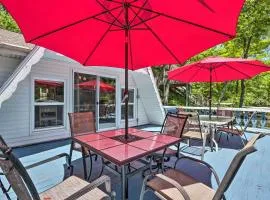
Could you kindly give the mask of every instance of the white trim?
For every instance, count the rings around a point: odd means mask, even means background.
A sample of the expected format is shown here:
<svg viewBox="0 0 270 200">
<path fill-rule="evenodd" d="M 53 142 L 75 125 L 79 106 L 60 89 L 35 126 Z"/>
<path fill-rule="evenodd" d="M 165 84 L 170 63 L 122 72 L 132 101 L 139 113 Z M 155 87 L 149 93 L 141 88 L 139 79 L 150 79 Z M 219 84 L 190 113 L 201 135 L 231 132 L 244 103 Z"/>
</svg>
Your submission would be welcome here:
<svg viewBox="0 0 270 200">
<path fill-rule="evenodd" d="M 133 103 L 128 103 L 128 105 L 133 105 L 133 118 L 129 118 L 129 121 L 135 121 L 137 118 L 137 114 L 136 110 L 137 104 L 138 99 L 136 98 L 137 96 L 137 88 L 133 87 L 129 87 L 128 90 L 133 90 L 134 92 L 134 99 Z M 122 123 L 123 121 L 124 123 L 125 119 L 122 119 L 121 115 L 122 117 L 121 109 L 123 104 L 124 105 L 126 104 L 121 102 L 122 101 L 121 97 L 122 99 L 122 90 L 126 89 L 123 87 L 121 87 L 120 98 L 120 106 L 121 104 L 120 111 L 120 117 Z"/>
<path fill-rule="evenodd" d="M 67 81 L 66 79 L 53 77 L 49 75 L 44 76 L 32 75 L 31 77 L 31 81 L 30 85 L 31 89 L 30 98 L 31 105 L 30 112 L 30 135 L 40 134 L 41 132 L 51 130 L 62 129 L 66 129 L 67 125 Z M 64 84 L 64 102 L 57 102 L 45 103 L 41 103 L 35 102 L 34 98 L 35 92 L 35 80 L 43 80 L 50 81 L 63 82 Z M 36 105 L 40 106 L 51 105 L 63 105 L 63 125 L 59 126 L 43 128 L 35 128 L 35 107 Z"/>
<path fill-rule="evenodd" d="M 11 97 L 16 90 L 18 85 L 21 81 L 25 79 L 30 72 L 33 65 L 39 62 L 42 57 L 43 57 L 44 53 L 44 48 L 43 48 L 36 46 L 20 64 L 18 67 L 3 85 L 0 90 L 0 109 L 2 104 L 2 103 Z"/>
<path fill-rule="evenodd" d="M 84 74 L 96 76 L 97 86 L 98 89 L 96 91 L 96 102 L 99 102 L 100 92 L 99 90 L 100 78 L 110 78 L 115 80 L 115 84 L 116 88 L 115 93 L 115 103 L 116 108 L 115 115 L 116 115 L 115 122 L 115 126 L 113 127 L 108 128 L 100 129 L 99 120 L 99 106 L 96 105 L 95 113 L 96 115 L 96 127 L 97 131 L 102 131 L 115 129 L 115 128 L 119 127 L 120 123 L 121 115 L 118 114 L 118 109 L 121 108 L 121 104 L 119 107 L 120 101 L 119 103 L 117 96 L 118 98 L 119 93 L 118 89 L 120 84 L 119 77 L 120 76 L 114 75 L 108 75 L 97 72 L 93 72 L 91 69 L 91 67 L 87 68 L 83 68 L 79 66 L 74 67 L 73 65 L 72 76 L 72 88 L 71 86 L 72 92 L 72 101 L 71 99 L 72 112 L 74 112 L 74 74 L 77 73 L 82 73 Z"/>
</svg>

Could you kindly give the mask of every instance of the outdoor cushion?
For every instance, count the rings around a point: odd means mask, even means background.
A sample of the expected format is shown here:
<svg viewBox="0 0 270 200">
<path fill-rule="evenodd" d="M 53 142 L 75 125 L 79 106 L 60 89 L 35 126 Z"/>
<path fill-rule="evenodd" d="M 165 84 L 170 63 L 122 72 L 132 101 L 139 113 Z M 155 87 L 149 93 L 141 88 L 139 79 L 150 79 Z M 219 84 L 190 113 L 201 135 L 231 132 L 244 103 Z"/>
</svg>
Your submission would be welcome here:
<svg viewBox="0 0 270 200">
<path fill-rule="evenodd" d="M 86 186 L 91 184 L 75 176 L 71 176 L 65 180 L 54 187 L 51 188 L 40 194 L 40 196 L 41 200 L 63 200 L 75 193 Z M 109 200 L 109 196 L 98 188 L 95 188 L 90 191 L 84 195 L 77 199 L 80 200 L 95 200 L 106 199 L 106 196 Z"/>
<path fill-rule="evenodd" d="M 168 169 L 164 174 L 164 176 L 166 176 L 172 179 L 178 183 L 182 186 L 189 196 L 191 200 L 210 200 L 214 197 L 215 191 L 211 188 L 204 184 L 196 180 L 190 176 L 181 172 L 182 171 L 172 169 Z M 178 189 L 175 187 L 170 183 L 158 177 L 156 177 L 146 183 L 148 184 L 146 185 L 155 191 L 160 195 L 162 195 L 165 199 L 172 200 L 184 200 L 184 198 Z"/>
</svg>

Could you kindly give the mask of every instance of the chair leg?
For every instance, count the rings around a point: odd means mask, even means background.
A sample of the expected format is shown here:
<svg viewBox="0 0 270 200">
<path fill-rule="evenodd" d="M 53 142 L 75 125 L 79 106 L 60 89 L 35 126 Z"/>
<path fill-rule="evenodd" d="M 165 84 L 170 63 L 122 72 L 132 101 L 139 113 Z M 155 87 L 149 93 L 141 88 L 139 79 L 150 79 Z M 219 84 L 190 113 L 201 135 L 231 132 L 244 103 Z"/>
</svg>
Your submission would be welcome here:
<svg viewBox="0 0 270 200">
<path fill-rule="evenodd" d="M 74 141 L 72 140 L 71 142 L 70 151 L 68 163 L 70 167 L 72 160 L 72 155 L 74 147 Z"/>
<path fill-rule="evenodd" d="M 105 162 L 104 163 L 104 158 L 100 158 L 102 159 L 102 164 L 101 171 L 98 177 L 101 177 L 102 173 L 103 174 Z M 117 166 L 116 165 L 116 167 L 117 167 Z"/>
<path fill-rule="evenodd" d="M 6 196 L 7 200 L 11 200 L 10 196 L 9 196 L 8 192 L 10 188 L 9 186 L 9 189 L 6 189 L 3 184 L 0 178 L 0 187 L 4 195 Z"/>
<path fill-rule="evenodd" d="M 89 174 L 87 180 L 89 181 L 91 177 L 93 164 L 92 163 L 92 157 L 90 149 L 89 151 L 89 162 L 90 160 L 89 164 L 90 162 L 90 167 Z"/>
<path fill-rule="evenodd" d="M 84 151 L 82 148 L 82 156 L 83 166 L 84 174 L 84 178 L 86 181 L 88 177 L 87 176 L 87 171 L 86 160 L 86 156 Z"/>
</svg>

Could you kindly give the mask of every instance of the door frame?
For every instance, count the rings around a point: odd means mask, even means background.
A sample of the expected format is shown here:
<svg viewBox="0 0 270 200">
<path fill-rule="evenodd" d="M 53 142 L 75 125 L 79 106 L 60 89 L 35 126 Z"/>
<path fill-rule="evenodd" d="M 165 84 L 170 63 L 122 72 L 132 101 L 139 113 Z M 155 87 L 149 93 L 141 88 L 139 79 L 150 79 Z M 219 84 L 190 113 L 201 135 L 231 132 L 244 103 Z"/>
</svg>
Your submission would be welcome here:
<svg viewBox="0 0 270 200">
<path fill-rule="evenodd" d="M 89 75 L 93 75 L 96 76 L 97 85 L 96 96 L 96 108 L 95 112 L 96 122 L 96 129 L 98 132 L 101 131 L 112 130 L 118 128 L 120 125 L 121 118 L 119 110 L 121 108 L 121 104 L 118 97 L 121 91 L 119 90 L 121 89 L 120 86 L 119 76 L 115 75 L 109 75 L 100 73 L 95 71 L 79 68 L 73 68 L 72 73 L 72 101 L 71 99 L 72 107 L 72 112 L 74 112 L 74 74 L 77 73 L 81 73 Z M 116 85 L 115 96 L 115 116 L 116 114 L 115 122 L 115 126 L 113 127 L 102 129 L 100 129 L 99 120 L 99 106 L 100 89 L 99 84 L 100 86 L 100 77 L 109 78 L 115 79 L 116 82 L 115 87 Z"/>
</svg>

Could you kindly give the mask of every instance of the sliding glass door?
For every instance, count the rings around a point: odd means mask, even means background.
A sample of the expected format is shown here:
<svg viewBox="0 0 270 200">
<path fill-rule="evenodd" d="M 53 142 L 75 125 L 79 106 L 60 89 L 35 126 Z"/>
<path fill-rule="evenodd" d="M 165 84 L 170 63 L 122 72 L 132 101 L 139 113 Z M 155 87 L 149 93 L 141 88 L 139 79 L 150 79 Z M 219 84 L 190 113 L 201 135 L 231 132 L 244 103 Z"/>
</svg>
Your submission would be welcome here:
<svg viewBox="0 0 270 200">
<path fill-rule="evenodd" d="M 96 76 L 87 74 L 79 73 L 74 73 L 74 112 L 96 112 L 96 90 L 97 80 Z"/>
<path fill-rule="evenodd" d="M 116 127 L 116 83 L 115 79 L 111 78 L 104 77 L 100 77 L 99 80 L 99 129 L 105 129 L 109 128 Z"/>
<path fill-rule="evenodd" d="M 102 77 L 96 76 L 94 75 L 75 72 L 74 75 L 74 112 L 94 112 L 96 115 L 96 125 L 98 130 L 105 129 L 110 129 L 116 127 L 116 80 L 112 78 Z"/>
</svg>

